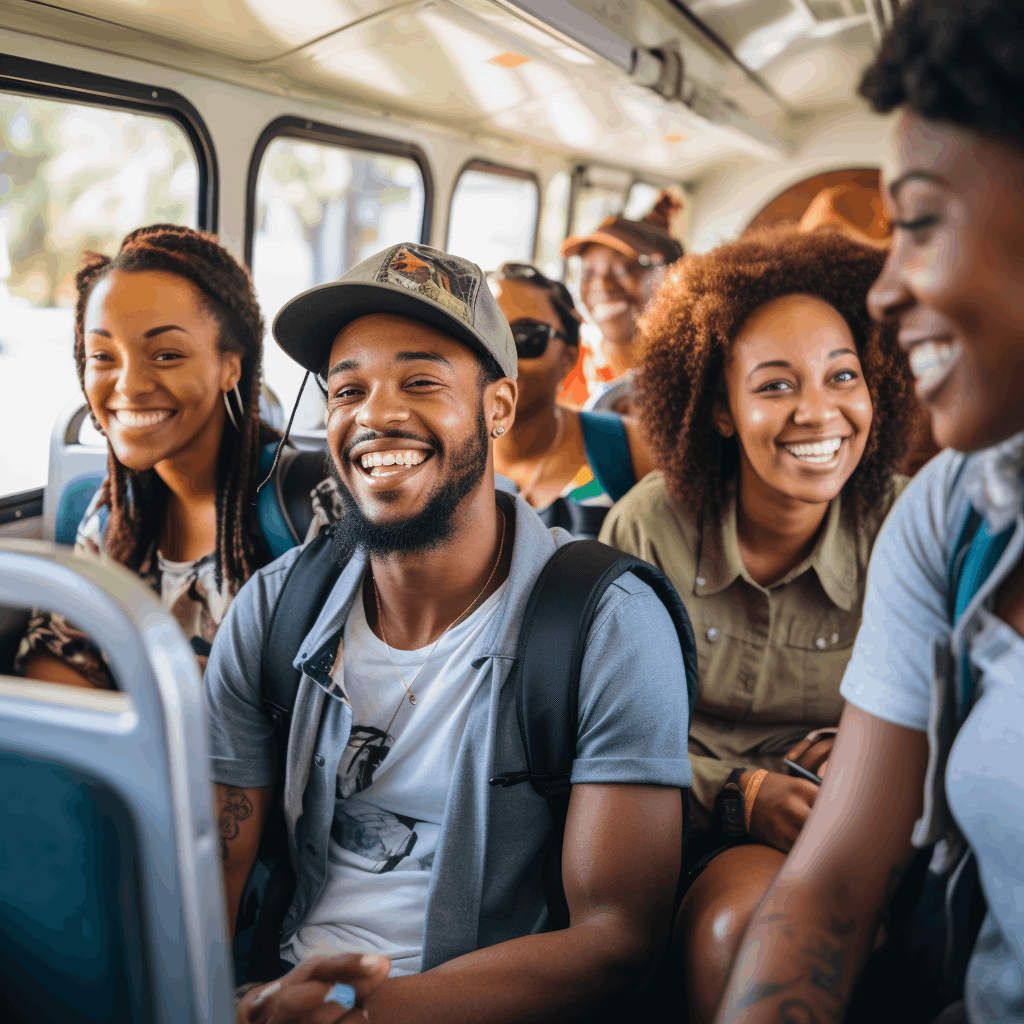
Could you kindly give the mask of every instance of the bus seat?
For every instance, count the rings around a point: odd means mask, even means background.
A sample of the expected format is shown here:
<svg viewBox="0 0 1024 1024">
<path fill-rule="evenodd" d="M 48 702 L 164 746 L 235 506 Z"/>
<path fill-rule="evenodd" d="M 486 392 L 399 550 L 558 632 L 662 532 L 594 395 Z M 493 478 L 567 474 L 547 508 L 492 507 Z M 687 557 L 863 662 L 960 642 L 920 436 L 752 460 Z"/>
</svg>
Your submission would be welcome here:
<svg viewBox="0 0 1024 1024">
<path fill-rule="evenodd" d="M 98 1021 L 215 1024 L 233 1020 L 231 970 L 198 669 L 192 651 L 154 593 L 121 566 L 104 564 L 52 543 L 0 539 L 0 609 L 40 606 L 62 614 L 99 640 L 121 692 L 108 693 L 0 675 L 0 1020 L 52 1020 L 80 1024 Z"/>
<path fill-rule="evenodd" d="M 107 455 L 105 445 L 81 443 L 80 434 L 89 412 L 88 405 L 77 398 L 62 409 L 51 433 L 48 478 L 44 491 L 42 532 L 45 539 L 68 545 L 74 544 L 78 526 L 95 493 L 106 475 Z M 271 426 L 279 430 L 284 428 L 284 410 L 275 392 L 264 384 L 261 389 L 260 404 L 261 418 Z"/>
</svg>

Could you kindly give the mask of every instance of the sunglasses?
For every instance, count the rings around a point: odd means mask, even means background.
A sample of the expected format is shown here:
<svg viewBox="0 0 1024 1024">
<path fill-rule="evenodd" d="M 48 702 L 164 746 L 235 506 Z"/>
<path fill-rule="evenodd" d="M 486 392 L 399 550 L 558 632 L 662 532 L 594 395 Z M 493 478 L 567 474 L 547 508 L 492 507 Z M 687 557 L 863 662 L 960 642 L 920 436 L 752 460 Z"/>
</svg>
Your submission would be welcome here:
<svg viewBox="0 0 1024 1024">
<path fill-rule="evenodd" d="M 518 322 L 510 325 L 517 352 L 518 358 L 527 359 L 538 358 L 542 356 L 546 350 L 548 343 L 555 337 L 565 339 L 565 335 L 560 332 L 551 324 L 538 322 Z"/>
</svg>

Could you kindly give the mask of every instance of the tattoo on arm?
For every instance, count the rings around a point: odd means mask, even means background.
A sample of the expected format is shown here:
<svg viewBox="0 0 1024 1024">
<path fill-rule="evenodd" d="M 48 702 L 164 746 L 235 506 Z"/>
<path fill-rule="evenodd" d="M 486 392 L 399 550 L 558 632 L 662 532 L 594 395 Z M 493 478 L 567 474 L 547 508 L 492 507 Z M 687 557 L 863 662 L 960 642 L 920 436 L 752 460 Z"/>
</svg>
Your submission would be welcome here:
<svg viewBox="0 0 1024 1024">
<path fill-rule="evenodd" d="M 241 789 L 229 787 L 226 792 L 225 801 L 221 809 L 218 822 L 219 827 L 220 849 L 222 860 L 228 860 L 228 843 L 237 838 L 240 832 L 240 822 L 249 818 L 253 811 L 252 804 Z"/>
<path fill-rule="evenodd" d="M 793 977 L 783 981 L 754 980 L 760 942 L 755 941 L 743 951 L 737 961 L 739 967 L 738 992 L 728 1008 L 733 1015 L 785 993 L 783 1000 L 778 1003 L 777 1018 L 779 1024 L 823 1024 L 841 1021 L 846 999 L 842 993 L 843 973 L 847 961 L 847 940 L 856 931 L 856 920 L 832 917 L 822 923 L 822 928 L 797 958 L 797 974 Z M 794 927 L 787 915 L 771 914 L 761 922 L 777 932 L 786 940 L 794 940 Z M 745 956 L 750 958 L 747 964 L 742 963 Z"/>
</svg>

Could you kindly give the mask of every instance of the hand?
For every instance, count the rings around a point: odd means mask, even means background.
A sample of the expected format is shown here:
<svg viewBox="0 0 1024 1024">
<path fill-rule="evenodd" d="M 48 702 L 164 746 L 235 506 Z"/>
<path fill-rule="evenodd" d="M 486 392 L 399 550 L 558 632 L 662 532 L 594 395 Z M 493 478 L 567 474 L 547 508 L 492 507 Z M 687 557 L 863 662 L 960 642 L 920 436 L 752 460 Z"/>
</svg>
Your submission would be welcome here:
<svg viewBox="0 0 1024 1024">
<path fill-rule="evenodd" d="M 817 785 L 809 781 L 769 771 L 759 789 L 753 806 L 749 831 L 752 837 L 785 853 L 789 852 L 808 815 L 819 790 Z M 747 771 L 739 779 L 740 788 L 745 792 L 753 771 Z"/>
<path fill-rule="evenodd" d="M 814 740 L 812 733 L 812 738 L 802 740 L 798 743 L 786 754 L 786 758 L 823 777 L 826 763 L 830 757 L 835 738 L 833 734 Z"/>
<path fill-rule="evenodd" d="M 277 981 L 250 991 L 238 1005 L 235 1024 L 333 1024 L 345 1020 L 362 1020 L 360 1005 L 387 979 L 391 961 L 385 956 L 349 954 L 312 958 L 303 962 Z M 336 1002 L 324 1002 L 325 996 L 338 981 L 354 988 L 356 999 L 355 1008 L 350 1010 Z"/>
</svg>

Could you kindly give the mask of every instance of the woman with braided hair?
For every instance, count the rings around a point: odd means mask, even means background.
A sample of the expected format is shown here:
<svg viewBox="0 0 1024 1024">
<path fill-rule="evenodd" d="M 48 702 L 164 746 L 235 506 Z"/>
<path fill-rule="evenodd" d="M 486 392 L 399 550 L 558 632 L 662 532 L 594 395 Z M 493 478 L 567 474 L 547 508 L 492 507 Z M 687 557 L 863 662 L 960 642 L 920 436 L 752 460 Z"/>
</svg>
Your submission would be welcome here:
<svg viewBox="0 0 1024 1024">
<path fill-rule="evenodd" d="M 255 500 L 261 449 L 278 438 L 276 432 L 260 420 L 259 401 L 264 323 L 249 274 L 210 234 L 175 225 L 152 225 L 128 234 L 114 259 L 88 252 L 76 279 L 77 299 L 74 352 L 79 379 L 94 421 L 108 440 L 108 473 L 79 526 L 75 549 L 101 553 L 134 571 L 155 588 L 188 637 L 202 667 L 231 598 L 256 569 L 271 559 L 256 518 Z M 110 689 L 112 681 L 100 651 L 58 615 L 35 614 L 19 650 L 16 667 L 29 678 Z"/>
</svg>

